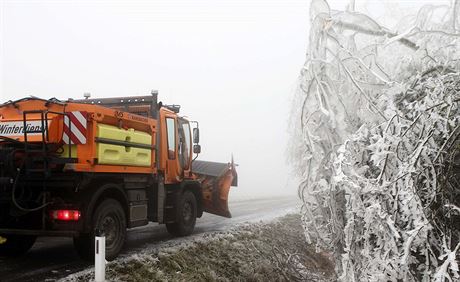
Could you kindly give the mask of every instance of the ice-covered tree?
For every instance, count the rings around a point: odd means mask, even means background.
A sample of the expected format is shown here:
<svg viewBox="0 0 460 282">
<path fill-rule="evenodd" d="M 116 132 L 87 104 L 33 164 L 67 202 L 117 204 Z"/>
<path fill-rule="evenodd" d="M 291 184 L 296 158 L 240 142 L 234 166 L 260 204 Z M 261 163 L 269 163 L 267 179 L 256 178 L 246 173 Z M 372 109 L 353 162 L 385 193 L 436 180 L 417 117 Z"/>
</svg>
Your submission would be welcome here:
<svg viewBox="0 0 460 282">
<path fill-rule="evenodd" d="M 425 5 L 410 15 L 400 13 L 394 6 L 384 5 L 389 10 L 384 21 L 373 19 L 351 0 L 346 11 L 333 11 L 325 0 L 312 0 L 310 10 L 311 26 L 307 59 L 301 73 L 299 90 L 293 102 L 292 131 L 290 150 L 292 164 L 303 180 L 299 188 L 299 194 L 303 201 L 303 220 L 307 241 L 315 243 L 319 249 L 327 249 L 335 254 L 337 272 L 342 281 L 449 281 L 460 279 L 457 263 L 460 251 L 460 41 L 460 0 L 453 1 L 449 6 Z"/>
</svg>

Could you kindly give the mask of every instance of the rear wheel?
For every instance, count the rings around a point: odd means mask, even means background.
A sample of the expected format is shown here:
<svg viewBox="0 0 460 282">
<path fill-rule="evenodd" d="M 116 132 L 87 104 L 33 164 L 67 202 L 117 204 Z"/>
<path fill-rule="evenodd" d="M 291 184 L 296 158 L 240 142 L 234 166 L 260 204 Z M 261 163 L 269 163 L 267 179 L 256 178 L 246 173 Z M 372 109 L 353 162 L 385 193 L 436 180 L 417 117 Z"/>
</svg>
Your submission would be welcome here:
<svg viewBox="0 0 460 282">
<path fill-rule="evenodd" d="M 22 235 L 4 235 L 0 237 L 6 238 L 6 242 L 0 245 L 0 256 L 19 256 L 25 254 L 32 247 L 36 240 L 36 236 Z"/>
<path fill-rule="evenodd" d="M 171 234 L 175 236 L 185 236 L 191 234 L 193 231 L 195 226 L 197 214 L 197 203 L 196 199 L 194 195 L 191 191 L 185 191 L 179 198 L 176 204 L 175 215 L 175 223 L 166 223 L 167 231 Z"/>
<path fill-rule="evenodd" d="M 90 260 L 94 258 L 95 240 L 96 230 L 101 230 L 104 234 L 106 242 L 106 260 L 114 260 L 123 248 L 126 237 L 126 217 L 123 209 L 120 203 L 112 198 L 105 200 L 98 206 L 93 215 L 92 230 L 90 234 L 84 234 L 74 238 L 74 245 L 79 255 L 84 259 Z"/>
</svg>

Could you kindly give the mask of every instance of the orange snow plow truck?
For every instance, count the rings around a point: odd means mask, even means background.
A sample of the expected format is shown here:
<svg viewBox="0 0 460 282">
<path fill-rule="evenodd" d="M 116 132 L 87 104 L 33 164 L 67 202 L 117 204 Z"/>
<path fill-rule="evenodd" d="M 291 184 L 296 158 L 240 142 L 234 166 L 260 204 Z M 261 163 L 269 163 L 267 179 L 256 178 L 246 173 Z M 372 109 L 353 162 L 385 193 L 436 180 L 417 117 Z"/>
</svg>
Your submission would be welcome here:
<svg viewBox="0 0 460 282">
<path fill-rule="evenodd" d="M 184 236 L 193 233 L 196 221 L 205 212 L 231 218 L 227 203 L 229 188 L 237 185 L 237 175 L 233 163 L 219 163 L 194 160 L 200 152 L 198 123 L 190 121 L 178 115 L 180 106 L 158 104 L 156 91 L 149 96 L 59 101 L 55 98 L 47 100 L 31 97 L 0 104 L 0 240 L 0 256 L 17 255 L 27 252 L 32 246 L 37 236 L 66 236 L 73 237 L 75 248 L 81 257 L 89 259 L 94 255 L 94 239 L 96 232 L 104 232 L 106 239 L 106 258 L 110 260 L 115 258 L 122 248 L 126 237 L 126 229 L 141 226 L 153 222 L 165 224 L 168 232 L 176 236 Z"/>
</svg>

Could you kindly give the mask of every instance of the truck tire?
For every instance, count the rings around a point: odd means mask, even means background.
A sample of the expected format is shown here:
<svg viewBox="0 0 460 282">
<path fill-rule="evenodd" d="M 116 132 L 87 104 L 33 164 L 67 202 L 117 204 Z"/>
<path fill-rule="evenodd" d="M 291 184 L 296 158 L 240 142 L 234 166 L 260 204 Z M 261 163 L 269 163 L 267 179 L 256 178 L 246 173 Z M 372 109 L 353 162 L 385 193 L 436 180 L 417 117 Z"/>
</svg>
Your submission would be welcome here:
<svg viewBox="0 0 460 282">
<path fill-rule="evenodd" d="M 92 217 L 92 231 L 88 234 L 84 234 L 74 238 L 74 245 L 77 252 L 81 258 L 88 260 L 94 259 L 96 230 L 103 230 L 106 240 L 106 260 L 110 261 L 116 258 L 122 249 L 124 245 L 126 237 L 126 215 L 120 203 L 113 199 L 107 199 L 102 202 L 99 205 L 96 209 Z"/>
<path fill-rule="evenodd" d="M 8 257 L 20 256 L 24 254 L 31 249 L 36 240 L 36 236 L 22 235 L 5 235 L 1 237 L 6 238 L 6 242 L 0 245 L 0 256 L 10 256 Z"/>
<path fill-rule="evenodd" d="M 176 204 L 175 213 L 175 223 L 166 223 L 166 227 L 168 232 L 172 235 L 177 236 L 183 236 L 190 235 L 193 231 L 195 226 L 197 215 L 197 203 L 196 199 L 194 195 L 191 191 L 186 191 L 179 196 Z"/>
</svg>

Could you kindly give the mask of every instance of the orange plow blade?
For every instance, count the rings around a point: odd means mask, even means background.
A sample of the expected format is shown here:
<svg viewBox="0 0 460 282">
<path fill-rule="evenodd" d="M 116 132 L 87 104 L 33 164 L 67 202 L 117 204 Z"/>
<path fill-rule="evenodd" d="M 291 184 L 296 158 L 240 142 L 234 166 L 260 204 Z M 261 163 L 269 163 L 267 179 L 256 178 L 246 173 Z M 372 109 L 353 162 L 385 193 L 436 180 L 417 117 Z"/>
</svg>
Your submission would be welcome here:
<svg viewBox="0 0 460 282">
<path fill-rule="evenodd" d="M 228 195 L 231 186 L 237 186 L 237 175 L 233 161 L 230 163 L 221 163 L 195 160 L 192 164 L 192 171 L 198 178 L 201 183 L 203 195 L 203 207 L 206 212 L 230 218 L 231 214 L 228 208 Z"/>
</svg>

